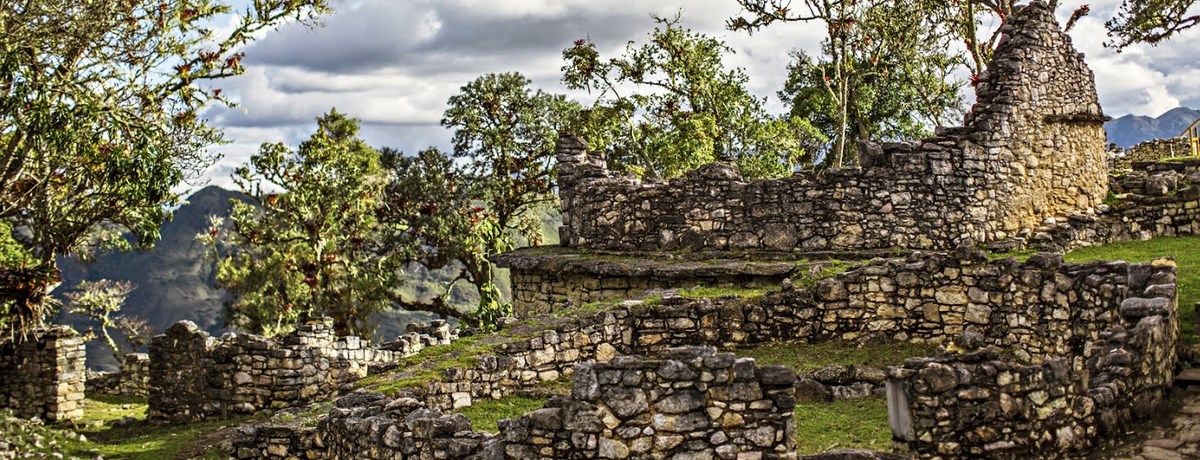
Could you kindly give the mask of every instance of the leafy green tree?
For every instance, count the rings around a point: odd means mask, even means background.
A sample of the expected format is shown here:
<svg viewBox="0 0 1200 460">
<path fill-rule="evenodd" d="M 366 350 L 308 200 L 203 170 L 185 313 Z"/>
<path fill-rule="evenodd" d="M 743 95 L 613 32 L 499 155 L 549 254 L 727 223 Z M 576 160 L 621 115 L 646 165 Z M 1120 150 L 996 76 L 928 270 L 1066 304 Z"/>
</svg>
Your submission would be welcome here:
<svg viewBox="0 0 1200 460">
<path fill-rule="evenodd" d="M 228 307 L 229 324 L 254 332 L 272 335 L 290 330 L 294 324 L 316 315 L 332 316 L 336 333 L 369 336 L 372 330 L 371 315 L 389 306 L 388 285 L 401 270 L 401 258 L 393 257 L 393 252 L 380 246 L 381 232 L 388 229 L 377 221 L 385 179 L 378 152 L 358 138 L 358 122 L 334 110 L 318 119 L 317 132 L 294 151 L 281 144 L 264 144 L 248 164 L 235 171 L 234 181 L 255 203 L 234 202 L 229 228 L 218 221 L 201 238 L 213 245 L 219 238 L 230 246 L 228 254 L 220 255 L 216 279 L 233 295 Z"/>
<path fill-rule="evenodd" d="M 394 232 L 386 239 L 388 247 L 405 255 L 406 259 L 434 270 L 456 263 L 462 267 L 441 296 L 420 304 L 411 299 L 392 298 L 397 305 L 452 316 L 464 316 L 486 329 L 494 327 L 499 317 L 511 315 L 511 306 L 505 302 L 495 283 L 495 269 L 486 256 L 514 249 L 520 240 L 535 245 L 541 242 L 541 225 L 538 212 L 557 203 L 554 194 L 554 158 L 557 135 L 577 113 L 580 107 L 566 98 L 531 88 L 528 79 L 516 73 L 484 74 L 461 88 L 448 102 L 441 124 L 453 130 L 454 159 L 433 148 L 410 157 L 391 149 L 384 149 L 384 165 L 393 174 L 385 195 L 387 204 L 380 216 L 385 223 L 404 232 Z M 459 312 L 446 301 L 452 287 L 460 281 L 468 282 L 480 295 L 480 305 L 473 312 Z"/>
<path fill-rule="evenodd" d="M 517 72 L 484 75 L 467 84 L 449 99 L 441 122 L 442 126 L 453 130 L 453 156 L 465 161 L 466 167 L 461 175 L 471 199 L 479 201 L 487 214 L 508 237 L 521 235 L 536 245 L 540 240 L 540 225 L 536 215 L 537 209 L 554 204 L 554 159 L 557 136 L 579 110 L 579 106 L 565 97 L 530 88 L 531 81 Z"/>
<path fill-rule="evenodd" d="M 857 162 L 855 141 L 866 140 L 915 138 L 928 135 L 928 127 L 951 123 L 962 114 L 961 89 L 963 82 L 952 79 L 951 73 L 962 64 L 961 57 L 945 52 L 951 41 L 949 35 L 922 28 L 915 28 L 894 19 L 924 13 L 921 9 L 902 2 L 875 6 L 863 12 L 863 20 L 847 24 L 847 30 L 840 31 L 849 44 L 844 49 L 834 50 L 832 41 L 824 43 L 825 56 L 840 56 L 840 71 L 832 60 L 814 60 L 803 52 L 793 53 L 794 61 L 788 66 L 788 78 L 779 97 L 791 105 L 791 116 L 809 119 L 819 129 L 834 138 L 836 143 L 825 163 L 835 165 Z M 838 137 L 844 132 L 845 143 Z"/>
<path fill-rule="evenodd" d="M 221 141 L 221 134 L 196 116 L 205 106 L 229 103 L 214 82 L 243 72 L 241 49 L 258 34 L 291 20 L 308 21 L 327 9 L 326 0 L 255 0 L 243 13 L 235 13 L 229 4 L 212 0 L 131 0 L 75 2 L 33 0 L 0 4 L 0 105 L 0 219 L 12 222 L 20 243 L 36 263 L 25 267 L 0 266 L 0 282 L 23 285 L 1 289 L 9 324 L 23 329 L 38 323 L 46 312 L 42 304 L 47 288 L 56 283 L 55 256 L 85 252 L 96 244 L 127 246 L 126 231 L 142 246 L 151 245 L 168 210 L 177 200 L 171 188 L 204 170 L 214 159 L 206 147 Z M 225 30 L 215 25 L 234 24 Z"/>
<path fill-rule="evenodd" d="M 1200 24 L 1200 17 L 1195 8 L 1198 0 L 1123 0 L 1115 16 L 1106 22 L 1110 39 L 1105 45 L 1121 50 L 1135 43 L 1148 43 L 1154 45 L 1171 38 L 1182 31 Z M 1081 7 L 1086 9 L 1087 5 Z"/>
<path fill-rule="evenodd" d="M 794 53 L 794 61 L 789 67 L 789 78 L 779 96 L 792 105 L 791 116 L 808 118 L 834 141 L 826 161 L 834 166 L 857 162 L 854 141 L 918 136 L 926 133 L 926 126 L 941 124 L 961 114 L 960 83 L 952 80 L 951 73 L 965 63 L 964 57 L 948 52 L 957 36 L 942 20 L 917 25 L 921 18 L 945 17 L 953 13 L 948 3 L 919 0 L 886 1 L 840 0 L 805 0 L 805 10 L 791 11 L 785 2 L 771 0 L 738 0 L 748 15 L 732 18 L 727 24 L 731 29 L 753 31 L 777 21 L 824 22 L 827 34 L 820 58 L 814 59 L 803 53 Z"/>
<path fill-rule="evenodd" d="M 486 256 L 514 249 L 513 239 L 507 236 L 494 215 L 483 208 L 475 198 L 479 185 L 470 183 L 470 174 L 460 170 L 449 156 L 435 148 L 426 149 L 411 157 L 393 149 L 383 148 L 383 166 L 390 171 L 392 179 L 385 192 L 386 205 L 379 219 L 405 231 L 391 232 L 385 245 L 406 255 L 407 260 L 433 271 L 453 266 L 461 267 L 447 284 L 442 294 L 426 302 L 402 298 L 397 292 L 393 299 L 395 304 L 410 310 L 430 311 L 441 315 L 465 318 L 485 329 L 492 329 L 501 316 L 511 316 L 511 306 L 504 301 L 495 283 L 494 269 Z M 448 301 L 452 290 L 459 281 L 469 283 L 480 296 L 479 306 L 473 311 L 460 311 Z"/>
<path fill-rule="evenodd" d="M 569 88 L 588 91 L 598 97 L 593 106 L 582 113 L 574 129 L 586 138 L 590 147 L 605 151 L 611 164 L 646 177 L 673 177 L 719 158 L 734 159 L 745 176 L 770 177 L 788 174 L 806 153 L 804 149 L 816 135 L 806 120 L 792 117 L 775 119 L 766 113 L 762 102 L 746 89 L 748 78 L 741 69 L 726 69 L 722 57 L 734 51 L 722 41 L 677 26 L 678 19 L 655 18 L 659 26 L 649 34 L 649 42 L 639 46 L 631 42 L 621 57 L 603 60 L 593 42 L 581 39 L 564 51 L 563 83 Z"/>
</svg>

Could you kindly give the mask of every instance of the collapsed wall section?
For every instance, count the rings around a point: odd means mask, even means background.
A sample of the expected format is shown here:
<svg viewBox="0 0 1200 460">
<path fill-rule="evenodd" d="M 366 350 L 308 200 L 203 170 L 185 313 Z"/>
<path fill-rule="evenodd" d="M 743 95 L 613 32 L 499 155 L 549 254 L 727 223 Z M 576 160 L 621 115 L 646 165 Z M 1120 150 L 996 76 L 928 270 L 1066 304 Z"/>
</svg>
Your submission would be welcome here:
<svg viewBox="0 0 1200 460">
<path fill-rule="evenodd" d="M 134 396 L 148 397 L 149 388 L 149 355 L 145 353 L 128 353 L 123 356 L 123 360 L 118 371 L 108 372 L 93 372 L 89 371 L 86 383 L 86 391 L 87 395 Z"/>
<path fill-rule="evenodd" d="M 83 416 L 82 400 L 85 396 L 85 340 L 76 332 L 67 326 L 56 326 L 32 332 L 29 337 L 3 340 L 0 344 L 0 408 L 12 410 L 15 416 L 23 418 L 40 418 L 47 421 L 75 420 Z"/>
<path fill-rule="evenodd" d="M 365 377 L 369 367 L 390 364 L 401 358 L 415 353 L 428 344 L 449 343 L 451 336 L 439 340 L 403 340 L 395 343 L 399 351 L 370 347 L 358 337 L 335 337 L 331 322 L 327 321 L 305 324 L 289 335 L 273 340 L 250 334 L 230 333 L 217 340 L 189 321 L 181 321 L 150 341 L 150 378 L 148 420 L 165 422 L 180 422 L 253 413 L 266 409 L 279 409 L 302 406 L 310 402 L 335 396 L 343 385 Z"/>
<path fill-rule="evenodd" d="M 795 427 L 793 417 L 795 377 L 787 367 L 757 367 L 754 362 L 704 348 L 673 349 L 662 359 L 645 359 L 626 355 L 605 363 L 579 363 L 570 395 L 553 398 L 545 407 L 515 419 L 501 421 L 497 436 L 471 431 L 469 422 L 462 414 L 446 415 L 411 398 L 390 398 L 375 394 L 357 394 L 344 397 L 315 428 L 245 428 L 234 438 L 235 458 L 422 458 L 462 459 L 673 458 L 734 458 L 795 459 Z"/>
<path fill-rule="evenodd" d="M 1091 73 L 1044 3 L 1035 2 L 1011 16 L 1002 29 L 1003 37 L 986 74 L 979 77 L 978 98 L 963 127 L 944 130 L 939 136 L 914 142 L 864 148 L 864 168 L 830 170 L 819 173 L 804 171 L 785 179 L 744 181 L 730 165 L 714 163 L 670 181 L 633 179 L 609 172 L 605 160 L 576 138 L 562 135 L 558 146 L 559 190 L 563 208 L 562 245 L 595 250 L 690 250 L 847 251 L 890 248 L 951 249 L 963 241 L 988 242 L 1016 237 L 1053 215 L 1100 205 L 1107 190 L 1103 121 Z"/>
</svg>

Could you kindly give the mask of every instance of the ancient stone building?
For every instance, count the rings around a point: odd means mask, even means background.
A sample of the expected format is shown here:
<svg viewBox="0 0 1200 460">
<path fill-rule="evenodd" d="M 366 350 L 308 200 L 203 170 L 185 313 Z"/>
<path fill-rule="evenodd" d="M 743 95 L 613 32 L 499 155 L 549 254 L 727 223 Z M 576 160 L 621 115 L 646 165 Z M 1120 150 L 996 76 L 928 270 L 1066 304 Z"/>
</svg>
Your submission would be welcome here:
<svg viewBox="0 0 1200 460">
<path fill-rule="evenodd" d="M 863 167 L 821 172 L 804 171 L 780 180 L 744 181 L 728 164 L 710 164 L 677 179 L 643 181 L 609 172 L 604 161 L 577 139 L 564 135 L 559 144 L 559 183 L 564 219 L 561 233 L 563 245 L 584 250 L 672 250 L 851 251 L 893 248 L 950 249 L 967 239 L 982 243 L 1015 237 L 1059 213 L 1087 209 L 1101 203 L 1107 190 L 1103 115 L 1098 103 L 1092 74 L 1045 7 L 1036 6 L 1002 27 L 1003 37 L 989 67 L 976 86 L 977 101 L 966 118 L 965 126 L 941 130 L 937 137 L 885 146 L 864 158 Z"/>
</svg>

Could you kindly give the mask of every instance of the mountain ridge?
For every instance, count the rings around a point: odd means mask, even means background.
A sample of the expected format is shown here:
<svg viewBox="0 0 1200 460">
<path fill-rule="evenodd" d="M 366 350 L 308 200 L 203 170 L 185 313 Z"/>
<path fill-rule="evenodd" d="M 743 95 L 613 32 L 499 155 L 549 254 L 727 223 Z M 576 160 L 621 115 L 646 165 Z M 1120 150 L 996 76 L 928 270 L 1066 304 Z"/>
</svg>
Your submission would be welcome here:
<svg viewBox="0 0 1200 460">
<path fill-rule="evenodd" d="M 1183 107 L 1176 107 L 1156 117 L 1129 114 L 1109 121 L 1104 125 L 1108 138 L 1108 142 L 1115 144 L 1121 148 L 1128 148 L 1141 142 L 1156 139 L 1177 137 L 1189 126 L 1200 117 L 1200 110 Z"/>
</svg>

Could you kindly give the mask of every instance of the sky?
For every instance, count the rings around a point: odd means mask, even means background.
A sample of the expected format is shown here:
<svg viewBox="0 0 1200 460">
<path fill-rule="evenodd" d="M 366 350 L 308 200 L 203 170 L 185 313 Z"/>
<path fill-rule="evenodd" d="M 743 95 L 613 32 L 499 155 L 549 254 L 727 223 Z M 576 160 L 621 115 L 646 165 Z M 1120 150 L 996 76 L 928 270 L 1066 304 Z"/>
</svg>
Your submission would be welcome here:
<svg viewBox="0 0 1200 460">
<path fill-rule="evenodd" d="M 777 114 L 787 110 L 774 95 L 782 87 L 791 50 L 806 50 L 815 55 L 825 31 L 822 23 L 778 23 L 753 34 L 725 30 L 725 20 L 741 11 L 736 0 L 332 0 L 335 12 L 322 18 L 322 26 L 285 25 L 245 47 L 246 74 L 219 82 L 218 86 L 240 104 L 237 109 L 214 108 L 204 113 L 211 123 L 223 129 L 230 143 L 215 147 L 222 156 L 191 189 L 207 184 L 232 187 L 229 175 L 265 142 L 283 142 L 293 148 L 313 133 L 316 118 L 334 108 L 362 121 L 361 136 L 374 147 L 388 146 L 412 153 L 432 145 L 449 151 L 451 133 L 438 125 L 447 99 L 466 84 L 482 74 L 517 71 L 529 78 L 537 89 L 566 94 L 582 102 L 589 101 L 587 94 L 569 92 L 560 83 L 563 50 L 582 37 L 597 43 L 602 58 L 617 56 L 629 40 L 643 43 L 654 25 L 653 16 L 681 15 L 683 26 L 720 38 L 736 51 L 726 59 L 726 66 L 744 68 L 750 79 L 749 90 L 768 101 L 768 108 Z M 1187 45 L 1200 41 L 1200 28 L 1194 28 L 1160 46 L 1136 45 L 1119 54 L 1101 46 L 1106 38 L 1103 21 L 1111 17 L 1121 0 L 1091 0 L 1091 14 L 1081 19 L 1069 34 L 1095 74 L 1100 101 L 1106 113 L 1114 118 L 1127 114 L 1156 116 L 1179 105 L 1200 109 L 1200 61 Z M 1063 0 L 1057 14 L 1062 23 L 1083 0 Z"/>
</svg>

